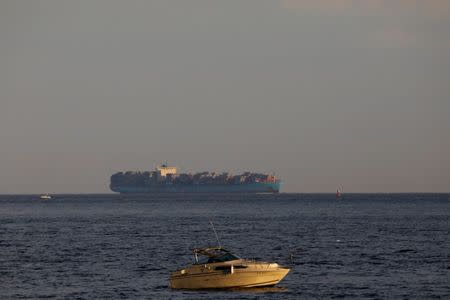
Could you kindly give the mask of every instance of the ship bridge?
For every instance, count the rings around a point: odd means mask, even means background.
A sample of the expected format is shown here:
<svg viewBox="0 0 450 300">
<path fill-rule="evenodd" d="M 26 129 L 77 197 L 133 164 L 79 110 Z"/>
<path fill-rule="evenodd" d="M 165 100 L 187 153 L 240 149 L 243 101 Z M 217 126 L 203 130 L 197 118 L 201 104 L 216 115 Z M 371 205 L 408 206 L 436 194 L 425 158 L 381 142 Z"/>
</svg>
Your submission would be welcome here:
<svg viewBox="0 0 450 300">
<path fill-rule="evenodd" d="M 172 166 L 168 166 L 167 164 L 162 164 L 162 165 L 157 167 L 156 170 L 161 174 L 159 175 L 164 177 L 169 174 L 177 174 L 177 168 Z"/>
</svg>

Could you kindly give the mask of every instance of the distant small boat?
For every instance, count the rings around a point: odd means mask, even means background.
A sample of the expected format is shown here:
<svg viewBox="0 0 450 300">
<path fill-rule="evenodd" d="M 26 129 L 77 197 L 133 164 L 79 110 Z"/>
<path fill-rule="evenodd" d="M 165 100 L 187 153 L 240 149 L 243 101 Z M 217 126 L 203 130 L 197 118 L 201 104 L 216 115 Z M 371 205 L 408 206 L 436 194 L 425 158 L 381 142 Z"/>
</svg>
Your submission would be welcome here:
<svg viewBox="0 0 450 300">
<path fill-rule="evenodd" d="M 42 194 L 41 196 L 40 194 L 40 199 L 48 200 L 53 198 L 48 194 Z"/>
<path fill-rule="evenodd" d="M 339 199 L 342 197 L 342 191 L 338 188 L 336 192 L 336 198 Z"/>
</svg>

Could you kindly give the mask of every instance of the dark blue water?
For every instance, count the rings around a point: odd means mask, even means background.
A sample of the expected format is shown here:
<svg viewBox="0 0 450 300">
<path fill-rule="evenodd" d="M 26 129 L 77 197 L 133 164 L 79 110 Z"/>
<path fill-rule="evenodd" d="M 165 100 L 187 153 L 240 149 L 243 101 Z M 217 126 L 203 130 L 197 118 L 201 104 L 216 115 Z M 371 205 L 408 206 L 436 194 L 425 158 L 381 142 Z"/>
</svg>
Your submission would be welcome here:
<svg viewBox="0 0 450 300">
<path fill-rule="evenodd" d="M 277 195 L 233 196 L 226 195 L 156 196 L 140 197 L 113 195 L 83 195 L 57 196 L 49 202 L 32 196 L 0 196 L 0 298 L 5 299 L 49 298 L 64 299 L 184 299 L 251 299 L 378 298 L 450 298 L 450 194 L 412 194 L 346 195 L 338 202 L 333 195 L 305 194 L 282 194 Z M 216 244 L 214 234 L 208 222 L 213 219 L 222 243 L 243 257 L 290 264 L 289 254 L 293 255 L 292 270 L 277 288 L 236 291 L 181 291 L 169 289 L 169 272 L 193 262 L 190 250 L 196 247 Z"/>
</svg>

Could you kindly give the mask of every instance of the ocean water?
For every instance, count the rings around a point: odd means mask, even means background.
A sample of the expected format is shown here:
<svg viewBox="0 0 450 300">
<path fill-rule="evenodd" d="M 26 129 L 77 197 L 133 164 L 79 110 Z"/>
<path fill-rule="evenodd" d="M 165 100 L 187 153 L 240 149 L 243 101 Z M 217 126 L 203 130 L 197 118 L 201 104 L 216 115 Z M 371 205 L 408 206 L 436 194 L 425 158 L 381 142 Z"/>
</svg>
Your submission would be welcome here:
<svg viewBox="0 0 450 300">
<path fill-rule="evenodd" d="M 179 195 L 125 196 L 112 195 L 57 195 L 53 200 L 41 200 L 36 196 L 0 196 L 0 299 L 7 299 L 282 299 L 353 298 L 357 299 L 450 298 L 450 194 L 346 194 L 340 201 L 330 194 L 231 195 Z M 173 290 L 169 288 L 169 272 L 190 264 L 193 260 L 191 248 L 218 244 L 208 220 L 213 220 L 222 244 L 242 257 L 272 261 L 291 266 L 292 270 L 282 282 L 274 288 L 225 291 L 197 291 Z"/>
</svg>

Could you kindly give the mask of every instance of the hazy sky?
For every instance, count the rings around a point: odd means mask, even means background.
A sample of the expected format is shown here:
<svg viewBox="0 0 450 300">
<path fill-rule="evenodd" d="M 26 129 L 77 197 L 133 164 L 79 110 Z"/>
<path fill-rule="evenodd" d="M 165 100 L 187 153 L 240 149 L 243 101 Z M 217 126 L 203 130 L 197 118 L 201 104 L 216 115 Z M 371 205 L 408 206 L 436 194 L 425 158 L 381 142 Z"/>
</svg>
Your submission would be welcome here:
<svg viewBox="0 0 450 300">
<path fill-rule="evenodd" d="M 147 170 L 166 160 L 186 171 L 210 170 L 240 172 L 244 170 L 274 172 L 284 180 L 283 192 L 334 192 L 339 185 L 347 192 L 450 192 L 450 0 L 382 0 L 186 1 L 140 1 L 96 0 L 74 1 L 0 0 L 0 193 L 63 193 L 108 192 L 109 176 L 119 170 Z"/>
</svg>

